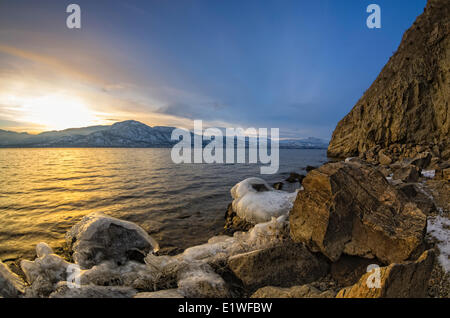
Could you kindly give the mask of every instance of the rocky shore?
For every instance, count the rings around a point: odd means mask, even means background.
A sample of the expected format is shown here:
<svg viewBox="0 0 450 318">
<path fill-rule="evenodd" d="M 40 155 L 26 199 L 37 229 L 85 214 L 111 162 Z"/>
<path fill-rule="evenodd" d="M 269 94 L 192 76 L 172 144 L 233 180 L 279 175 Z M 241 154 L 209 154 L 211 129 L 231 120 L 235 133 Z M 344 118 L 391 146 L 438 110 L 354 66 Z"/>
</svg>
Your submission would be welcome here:
<svg viewBox="0 0 450 318">
<path fill-rule="evenodd" d="M 0 262 L 0 297 L 134 297 L 138 298 L 219 297 L 349 298 L 450 297 L 450 151 L 449 146 L 450 54 L 450 4 L 448 0 L 429 0 L 425 11 L 406 33 L 398 50 L 372 86 L 349 114 L 338 124 L 330 144 L 329 155 L 337 159 L 316 168 L 310 166 L 306 176 L 293 173 L 288 180 L 272 185 L 259 178 L 245 179 L 230 190 L 233 200 L 227 210 L 223 235 L 212 237 L 207 243 L 189 248 L 175 256 L 160 255 L 157 242 L 137 225 L 100 214 L 87 215 L 66 234 L 67 248 L 65 256 L 59 256 L 45 243 L 37 244 L 35 261 L 22 260 L 18 267 L 11 268 Z"/>
</svg>

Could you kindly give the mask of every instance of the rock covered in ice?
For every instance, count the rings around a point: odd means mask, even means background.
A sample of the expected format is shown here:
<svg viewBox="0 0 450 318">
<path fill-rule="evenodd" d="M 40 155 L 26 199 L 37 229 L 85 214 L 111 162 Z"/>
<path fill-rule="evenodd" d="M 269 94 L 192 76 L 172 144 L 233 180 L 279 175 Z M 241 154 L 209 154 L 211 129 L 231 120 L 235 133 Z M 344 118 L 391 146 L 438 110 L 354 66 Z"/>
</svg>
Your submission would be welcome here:
<svg viewBox="0 0 450 318">
<path fill-rule="evenodd" d="M 130 260 L 142 261 L 148 253 L 159 249 L 157 242 L 147 234 L 147 232 L 137 225 L 133 223 L 121 220 L 98 213 L 93 213 L 86 216 L 67 233 L 66 238 L 73 251 L 73 260 L 83 268 L 88 268 L 108 260 L 116 262 L 119 265 L 124 264 Z"/>
<path fill-rule="evenodd" d="M 24 292 L 25 284 L 20 277 L 12 272 L 8 267 L 8 266 L 0 261 L 0 297 L 9 298 L 13 298 L 17 297 Z"/>
<path fill-rule="evenodd" d="M 56 290 L 50 294 L 50 298 L 131 298 L 138 293 L 135 289 L 129 287 L 119 286 L 106 286 L 86 285 L 82 285 L 74 287 L 66 282 L 61 282 L 56 286 Z"/>
<path fill-rule="evenodd" d="M 208 243 L 192 247 L 187 249 L 181 254 L 174 256 L 157 256 L 149 253 L 145 259 L 146 264 L 158 273 L 159 283 L 163 282 L 168 285 L 176 283 L 179 291 L 186 297 L 228 297 L 230 294 L 228 286 L 219 275 L 214 272 L 212 268 L 224 266 L 229 258 L 234 255 L 260 249 L 265 249 L 281 243 L 289 238 L 289 232 L 287 218 L 285 215 L 278 218 L 274 218 L 269 222 L 257 224 L 248 232 L 236 232 L 233 237 L 227 236 L 217 236 L 210 239 Z"/>
<path fill-rule="evenodd" d="M 166 288 L 171 286 L 159 285 L 160 276 L 159 273 L 147 265 L 132 261 L 130 261 L 123 265 L 119 266 L 114 262 L 110 261 L 106 261 L 87 270 L 83 270 L 80 275 L 80 285 L 87 285 L 91 284 L 103 286 L 126 286 L 141 290 L 152 291 L 157 288 Z"/>
<path fill-rule="evenodd" d="M 225 298 L 230 297 L 229 289 L 224 279 L 212 270 L 212 268 L 207 268 L 205 265 L 200 268 L 185 271 L 181 273 L 178 282 L 178 290 L 185 298 Z"/>
<path fill-rule="evenodd" d="M 43 257 L 46 255 L 53 254 L 55 254 L 54 253 L 51 247 L 47 244 L 43 242 L 39 243 L 38 243 L 36 247 L 36 254 L 38 258 Z"/>
<path fill-rule="evenodd" d="M 55 286 L 58 282 L 67 280 L 68 275 L 70 275 L 69 266 L 74 265 L 66 261 L 61 257 L 57 255 L 48 253 L 52 250 L 45 243 L 39 243 L 36 249 L 36 252 L 39 257 L 33 261 L 23 260 L 21 263 L 21 267 L 26 276 L 27 280 L 31 285 L 31 286 L 27 288 L 25 293 L 27 297 L 46 297 L 54 290 Z"/>
<path fill-rule="evenodd" d="M 238 183 L 231 189 L 231 193 L 233 200 L 232 205 L 233 209 L 239 217 L 254 224 L 270 221 L 272 217 L 277 217 L 283 215 L 287 215 L 292 207 L 298 191 L 292 193 L 276 190 L 269 186 L 263 179 L 257 178 L 248 178 Z"/>
</svg>

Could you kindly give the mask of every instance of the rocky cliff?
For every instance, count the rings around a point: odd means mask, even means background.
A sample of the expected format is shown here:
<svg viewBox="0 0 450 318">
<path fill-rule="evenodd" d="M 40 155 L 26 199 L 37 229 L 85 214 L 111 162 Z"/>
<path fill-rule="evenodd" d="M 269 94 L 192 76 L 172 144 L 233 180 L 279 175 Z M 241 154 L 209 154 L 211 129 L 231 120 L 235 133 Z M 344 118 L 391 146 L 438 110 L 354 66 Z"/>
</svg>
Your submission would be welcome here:
<svg viewBox="0 0 450 318">
<path fill-rule="evenodd" d="M 437 156 L 449 157 L 450 131 L 450 114 L 449 110 L 450 88 L 450 0 L 429 0 L 423 14 L 419 16 L 411 28 L 407 30 L 396 53 L 391 58 L 375 81 L 346 117 L 339 122 L 333 134 L 328 150 L 329 157 L 347 157 L 361 154 L 376 146 L 380 149 L 386 149 L 394 145 L 405 150 L 417 145 L 423 145 L 438 152 Z"/>
</svg>

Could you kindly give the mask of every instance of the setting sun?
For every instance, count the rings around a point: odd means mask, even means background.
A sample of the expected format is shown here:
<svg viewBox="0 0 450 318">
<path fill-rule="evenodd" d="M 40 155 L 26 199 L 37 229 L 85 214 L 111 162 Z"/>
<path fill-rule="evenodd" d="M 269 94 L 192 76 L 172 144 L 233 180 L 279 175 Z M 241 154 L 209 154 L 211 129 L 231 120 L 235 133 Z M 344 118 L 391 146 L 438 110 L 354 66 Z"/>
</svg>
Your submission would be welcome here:
<svg viewBox="0 0 450 318">
<path fill-rule="evenodd" d="M 95 116 L 82 99 L 62 93 L 55 93 L 53 94 L 47 94 L 36 97 L 26 96 L 17 96 L 13 95 L 7 97 L 11 105 L 15 105 L 15 111 L 19 112 L 22 120 L 26 122 L 32 123 L 47 130 L 59 130 L 74 127 L 81 127 L 91 125 L 97 123 Z"/>
</svg>

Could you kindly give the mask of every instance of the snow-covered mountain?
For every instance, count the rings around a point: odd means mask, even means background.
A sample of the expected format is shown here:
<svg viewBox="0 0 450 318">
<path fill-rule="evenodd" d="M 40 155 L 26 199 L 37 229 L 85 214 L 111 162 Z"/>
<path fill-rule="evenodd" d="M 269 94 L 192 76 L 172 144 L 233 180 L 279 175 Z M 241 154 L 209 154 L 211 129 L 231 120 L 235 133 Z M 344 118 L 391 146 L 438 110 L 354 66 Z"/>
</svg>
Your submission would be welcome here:
<svg viewBox="0 0 450 318">
<path fill-rule="evenodd" d="M 0 130 L 0 147 L 131 147 L 170 147 L 178 141 L 171 141 L 171 134 L 175 127 L 157 126 L 151 127 L 137 121 L 131 120 L 119 122 L 109 126 L 93 126 L 81 128 L 72 128 L 60 131 L 54 131 L 44 132 L 36 135 Z M 328 144 L 322 140 L 314 138 L 291 140 L 284 140 L 280 141 L 280 148 L 326 148 Z"/>
</svg>

